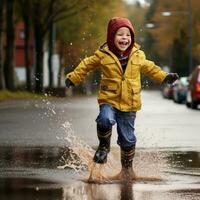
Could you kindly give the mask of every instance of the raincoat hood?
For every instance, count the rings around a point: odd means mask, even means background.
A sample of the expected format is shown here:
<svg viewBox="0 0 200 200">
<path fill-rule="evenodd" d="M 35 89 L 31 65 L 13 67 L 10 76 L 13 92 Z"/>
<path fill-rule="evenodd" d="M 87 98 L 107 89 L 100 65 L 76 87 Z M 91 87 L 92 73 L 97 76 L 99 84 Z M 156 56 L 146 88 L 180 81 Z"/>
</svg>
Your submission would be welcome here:
<svg viewBox="0 0 200 200">
<path fill-rule="evenodd" d="M 116 46 L 115 46 L 114 42 L 114 38 L 116 33 L 118 29 L 122 27 L 126 27 L 129 28 L 131 34 L 131 38 L 132 40 L 131 44 L 127 50 L 123 53 L 124 56 L 128 56 L 130 53 L 134 45 L 134 38 L 135 34 L 133 26 L 131 22 L 126 18 L 118 17 L 114 17 L 109 21 L 107 29 L 107 43 L 109 50 L 113 52 L 116 56 L 120 56 L 120 52 Z"/>
</svg>

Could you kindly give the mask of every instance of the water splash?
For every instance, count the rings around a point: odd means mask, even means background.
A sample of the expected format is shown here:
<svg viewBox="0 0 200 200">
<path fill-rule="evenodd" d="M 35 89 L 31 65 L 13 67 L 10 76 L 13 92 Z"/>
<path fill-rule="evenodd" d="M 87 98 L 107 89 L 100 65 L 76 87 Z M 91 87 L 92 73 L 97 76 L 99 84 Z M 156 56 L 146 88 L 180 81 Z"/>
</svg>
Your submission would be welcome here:
<svg viewBox="0 0 200 200">
<path fill-rule="evenodd" d="M 112 148 L 112 150 L 108 156 L 108 162 L 105 164 L 98 164 L 93 162 L 93 156 L 95 151 L 90 146 L 86 144 L 77 137 L 75 135 L 72 126 L 69 122 L 62 123 L 62 128 L 65 133 L 64 137 L 57 137 L 57 139 L 61 139 L 66 141 L 66 146 L 67 144 L 66 150 L 62 157 L 62 161 L 65 163 L 57 168 L 61 169 L 70 168 L 74 170 L 82 175 L 82 180 L 91 183 L 109 183 L 118 182 L 124 180 L 123 172 L 119 170 L 121 170 L 120 157 L 120 153 L 119 148 Z M 136 177 L 134 174 L 134 180 L 145 181 L 159 181 L 163 179 L 164 175 L 162 170 L 168 166 L 164 158 L 164 154 L 159 152 L 144 150 L 139 150 L 139 148 L 134 159 L 134 170 Z M 87 178 L 84 177 L 87 176 Z"/>
<path fill-rule="evenodd" d="M 115 175 L 113 174 L 117 172 L 116 169 L 116 162 L 113 156 L 115 154 L 110 154 L 108 157 L 108 161 L 107 163 L 103 165 L 99 164 L 93 162 L 93 158 L 95 151 L 88 145 L 84 143 L 84 142 L 74 135 L 74 130 L 73 132 L 72 126 L 69 122 L 65 122 L 62 126 L 62 127 L 65 131 L 65 137 L 61 138 L 57 136 L 57 139 L 63 139 L 66 141 L 67 145 L 65 153 L 63 155 L 62 160 L 65 164 L 57 167 L 60 169 L 70 168 L 74 170 L 80 174 L 84 176 L 87 175 L 87 178 L 83 177 L 84 180 L 88 182 L 96 182 L 101 183 L 106 182 L 110 182 L 111 180 L 109 179 L 110 175 Z"/>
<path fill-rule="evenodd" d="M 71 168 L 78 172 L 80 172 L 87 167 L 89 162 L 92 160 L 92 156 L 94 152 L 94 150 L 88 145 L 83 143 L 79 138 L 74 135 L 74 131 L 73 131 L 71 123 L 67 121 L 68 122 L 63 123 L 61 128 L 63 129 L 65 133 L 64 137 L 61 137 L 57 136 L 57 139 L 61 139 L 66 141 L 66 146 L 67 144 L 66 150 L 62 158 L 63 161 L 65 161 L 65 164 L 62 166 L 57 167 L 63 169 L 67 167 L 70 168 Z"/>
</svg>

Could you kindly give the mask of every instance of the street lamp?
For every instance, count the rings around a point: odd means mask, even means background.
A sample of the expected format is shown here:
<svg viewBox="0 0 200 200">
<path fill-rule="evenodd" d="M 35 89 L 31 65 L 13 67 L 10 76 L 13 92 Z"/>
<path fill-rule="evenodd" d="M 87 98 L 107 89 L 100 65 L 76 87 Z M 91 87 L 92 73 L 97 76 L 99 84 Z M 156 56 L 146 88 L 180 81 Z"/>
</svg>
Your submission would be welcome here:
<svg viewBox="0 0 200 200">
<path fill-rule="evenodd" d="M 165 12 L 162 12 L 162 16 L 163 16 L 167 17 L 172 15 L 172 12 L 167 11 L 163 11 Z"/>
<path fill-rule="evenodd" d="M 189 75 L 192 71 L 193 66 L 192 49 L 193 43 L 192 30 L 193 20 L 192 7 L 191 0 L 188 0 L 188 11 L 178 11 L 172 12 L 168 11 L 162 12 L 162 16 L 167 17 L 175 15 L 187 15 L 188 17 L 188 27 L 189 37 L 188 50 L 189 58 L 188 62 L 189 66 L 188 65 Z"/>
<path fill-rule="evenodd" d="M 147 28 L 152 29 L 156 27 L 154 23 L 146 23 L 145 26 Z"/>
</svg>

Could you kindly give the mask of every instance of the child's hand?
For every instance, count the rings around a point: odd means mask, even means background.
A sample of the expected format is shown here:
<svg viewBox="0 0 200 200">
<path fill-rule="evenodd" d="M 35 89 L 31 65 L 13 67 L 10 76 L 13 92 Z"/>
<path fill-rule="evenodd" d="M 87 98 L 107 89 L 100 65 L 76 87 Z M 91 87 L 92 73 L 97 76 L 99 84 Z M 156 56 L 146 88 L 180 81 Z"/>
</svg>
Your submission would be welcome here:
<svg viewBox="0 0 200 200">
<path fill-rule="evenodd" d="M 73 87 L 74 85 L 74 84 L 71 80 L 67 78 L 65 81 L 65 84 L 67 88 Z"/>
<path fill-rule="evenodd" d="M 163 82 L 164 83 L 172 84 L 173 83 L 178 79 L 179 79 L 179 77 L 177 73 L 169 73 L 166 77 Z"/>
</svg>

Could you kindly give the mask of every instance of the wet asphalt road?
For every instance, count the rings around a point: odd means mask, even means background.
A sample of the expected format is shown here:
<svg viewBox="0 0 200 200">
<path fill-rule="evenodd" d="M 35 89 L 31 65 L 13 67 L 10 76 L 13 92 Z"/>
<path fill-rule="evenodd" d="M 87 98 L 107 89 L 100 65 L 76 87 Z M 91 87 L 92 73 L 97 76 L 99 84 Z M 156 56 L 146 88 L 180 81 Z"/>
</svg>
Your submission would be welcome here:
<svg viewBox="0 0 200 200">
<path fill-rule="evenodd" d="M 95 97 L 91 97 L 60 99 L 50 101 L 46 99 L 27 101 L 1 102 L 0 105 L 0 199 L 89 199 L 125 199 L 143 200 L 160 199 L 186 199 L 200 199 L 200 135 L 200 110 L 192 110 L 183 105 L 175 104 L 171 101 L 162 98 L 160 93 L 155 91 L 144 91 L 142 96 L 143 98 L 143 110 L 137 113 L 136 128 L 138 141 L 137 146 L 139 154 L 136 157 L 136 162 L 140 167 L 144 162 L 146 167 L 155 162 L 160 162 L 153 155 L 162 154 L 168 164 L 167 170 L 164 165 L 160 167 L 165 173 L 167 180 L 162 182 L 139 182 L 127 185 L 119 184 L 102 185 L 94 184 L 86 184 L 79 180 L 79 175 L 74 170 L 70 169 L 61 170 L 57 168 L 61 163 L 61 158 L 70 141 L 65 139 L 67 131 L 75 135 L 89 145 L 93 147 L 97 145 L 96 130 L 94 121 L 98 113 L 98 106 Z M 117 137 L 115 128 L 112 139 L 112 148 L 117 149 L 116 141 Z M 66 129 L 65 124 L 69 122 L 72 125 Z M 145 161 L 141 161 L 141 157 L 145 157 Z"/>
<path fill-rule="evenodd" d="M 59 99 L 50 101 L 46 99 L 27 101 L 1 102 L 0 105 L 0 145 L 39 146 L 61 146 L 66 145 L 66 141 L 58 140 L 57 137 L 65 134 L 62 128 L 62 124 L 66 122 L 70 122 L 74 133 L 81 139 L 85 141 L 92 146 L 97 144 L 96 133 L 96 127 L 95 120 L 98 114 L 98 105 L 95 97 L 78 97 L 71 99 Z M 136 126 L 136 132 L 138 140 L 137 147 L 152 147 L 157 148 L 162 147 L 199 147 L 200 119 L 200 110 L 194 110 L 186 108 L 186 106 L 180 104 L 176 104 L 171 101 L 162 98 L 159 92 L 151 91 L 144 91 L 142 96 L 143 102 L 142 110 L 137 113 Z M 112 145 L 116 146 L 117 133 L 114 127 L 114 132 L 112 140 Z"/>
</svg>

